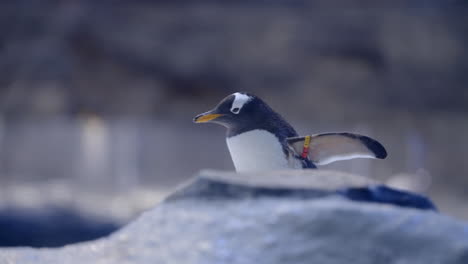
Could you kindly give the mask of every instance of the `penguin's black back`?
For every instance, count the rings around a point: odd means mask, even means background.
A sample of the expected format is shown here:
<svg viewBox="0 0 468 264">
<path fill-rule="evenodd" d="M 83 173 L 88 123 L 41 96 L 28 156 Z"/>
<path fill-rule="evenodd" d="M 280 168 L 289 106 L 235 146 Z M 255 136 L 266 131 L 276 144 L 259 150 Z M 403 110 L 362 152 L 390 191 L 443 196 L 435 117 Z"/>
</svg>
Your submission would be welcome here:
<svg viewBox="0 0 468 264">
<path fill-rule="evenodd" d="M 254 99 L 242 109 L 242 114 L 249 117 L 243 119 L 234 126 L 228 128 L 227 137 L 232 137 L 247 132 L 255 130 L 265 130 L 275 135 L 281 141 L 286 143 L 286 138 L 299 136 L 295 130 L 281 115 L 277 113 L 262 100 L 254 95 L 247 94 Z"/>
<path fill-rule="evenodd" d="M 254 95 L 246 94 L 254 99 L 242 108 L 243 115 L 248 115 L 249 118 L 245 118 L 235 126 L 228 128 L 227 137 L 233 137 L 243 133 L 255 130 L 264 130 L 273 134 L 277 137 L 281 144 L 285 155 L 289 155 L 290 150 L 286 139 L 292 137 L 296 137 L 299 135 L 296 131 L 281 115 L 276 112 L 267 104 L 261 99 Z M 295 157 L 302 161 L 303 168 L 317 168 L 308 158 L 304 159 L 298 156 Z M 229 100 L 235 100 L 233 98 Z"/>
</svg>

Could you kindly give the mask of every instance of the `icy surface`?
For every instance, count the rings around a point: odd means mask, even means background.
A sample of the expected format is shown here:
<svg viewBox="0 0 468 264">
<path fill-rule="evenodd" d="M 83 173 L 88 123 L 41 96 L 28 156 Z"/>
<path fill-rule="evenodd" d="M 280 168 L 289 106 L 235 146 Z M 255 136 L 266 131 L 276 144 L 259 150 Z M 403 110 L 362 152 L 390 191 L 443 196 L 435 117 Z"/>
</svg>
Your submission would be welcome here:
<svg viewBox="0 0 468 264">
<path fill-rule="evenodd" d="M 176 195 L 143 214 L 136 220 L 108 238 L 58 249 L 4 249 L 0 251 L 0 263 L 100 263 L 178 263 L 274 263 L 319 263 L 323 264 L 354 263 L 366 264 L 385 263 L 411 264 L 452 263 L 468 264 L 468 224 L 450 218 L 430 211 L 400 208 L 390 205 L 351 202 L 335 196 L 308 198 L 295 197 L 253 196 L 238 198 L 207 197 L 200 191 L 197 196 L 193 186 L 204 182 L 202 178 L 176 193 Z M 190 190 L 187 196 L 184 190 Z"/>
</svg>

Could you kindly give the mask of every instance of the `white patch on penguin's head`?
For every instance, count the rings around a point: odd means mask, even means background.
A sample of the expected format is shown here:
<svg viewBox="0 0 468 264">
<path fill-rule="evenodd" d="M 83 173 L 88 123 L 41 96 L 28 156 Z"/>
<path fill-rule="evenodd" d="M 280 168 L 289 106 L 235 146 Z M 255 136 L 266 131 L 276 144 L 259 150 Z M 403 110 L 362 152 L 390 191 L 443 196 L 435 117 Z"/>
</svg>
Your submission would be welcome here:
<svg viewBox="0 0 468 264">
<path fill-rule="evenodd" d="M 233 94 L 235 97 L 231 107 L 230 111 L 235 114 L 239 114 L 242 109 L 243 106 L 251 100 L 254 98 L 246 94 L 237 92 Z"/>
</svg>

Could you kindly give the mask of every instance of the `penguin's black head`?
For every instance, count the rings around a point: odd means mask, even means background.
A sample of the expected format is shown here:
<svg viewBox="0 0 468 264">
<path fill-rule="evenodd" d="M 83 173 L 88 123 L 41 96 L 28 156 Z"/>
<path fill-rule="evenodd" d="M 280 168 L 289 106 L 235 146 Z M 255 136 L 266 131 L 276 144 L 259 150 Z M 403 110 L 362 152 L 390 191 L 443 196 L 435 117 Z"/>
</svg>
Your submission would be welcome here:
<svg viewBox="0 0 468 264">
<path fill-rule="evenodd" d="M 258 129 L 264 129 L 276 134 L 284 130 L 293 130 L 288 124 L 261 99 L 254 95 L 242 92 L 238 92 L 228 96 L 221 101 L 214 109 L 199 115 L 194 118 L 194 123 L 214 123 L 219 124 L 228 128 L 228 136 L 233 136 L 248 131 Z"/>
<path fill-rule="evenodd" d="M 260 101 L 257 97 L 250 94 L 244 93 L 235 93 L 225 98 L 213 109 L 207 112 L 201 114 L 195 117 L 194 120 L 195 123 L 214 123 L 222 125 L 228 128 L 231 128 L 246 122 L 254 117 L 255 111 L 258 106 Z"/>
</svg>

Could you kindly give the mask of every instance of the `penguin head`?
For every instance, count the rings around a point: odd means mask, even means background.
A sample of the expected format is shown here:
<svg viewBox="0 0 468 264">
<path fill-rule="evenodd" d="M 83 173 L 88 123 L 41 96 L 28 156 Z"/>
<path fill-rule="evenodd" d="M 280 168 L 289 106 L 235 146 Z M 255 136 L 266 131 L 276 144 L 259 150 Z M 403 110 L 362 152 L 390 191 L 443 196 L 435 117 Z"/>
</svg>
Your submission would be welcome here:
<svg viewBox="0 0 468 264">
<path fill-rule="evenodd" d="M 261 114 L 262 102 L 258 97 L 250 94 L 238 92 L 228 96 L 221 101 L 214 109 L 196 116 L 194 119 L 194 123 L 215 123 L 230 128 L 235 128 L 239 126 L 246 125 L 256 119 Z"/>
</svg>

